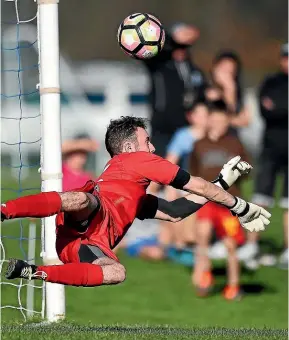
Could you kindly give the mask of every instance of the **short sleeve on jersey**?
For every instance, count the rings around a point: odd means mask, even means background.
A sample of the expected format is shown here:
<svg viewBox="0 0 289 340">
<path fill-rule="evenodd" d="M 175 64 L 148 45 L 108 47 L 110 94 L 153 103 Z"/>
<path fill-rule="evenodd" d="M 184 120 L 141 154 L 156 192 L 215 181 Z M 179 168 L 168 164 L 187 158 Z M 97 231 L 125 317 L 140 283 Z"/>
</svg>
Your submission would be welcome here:
<svg viewBox="0 0 289 340">
<path fill-rule="evenodd" d="M 179 166 L 172 163 L 156 155 L 152 154 L 148 152 L 136 152 L 131 154 L 126 160 L 124 167 L 136 173 L 141 177 L 143 177 L 151 181 L 164 185 L 168 185 L 174 180 L 179 169 Z"/>
</svg>

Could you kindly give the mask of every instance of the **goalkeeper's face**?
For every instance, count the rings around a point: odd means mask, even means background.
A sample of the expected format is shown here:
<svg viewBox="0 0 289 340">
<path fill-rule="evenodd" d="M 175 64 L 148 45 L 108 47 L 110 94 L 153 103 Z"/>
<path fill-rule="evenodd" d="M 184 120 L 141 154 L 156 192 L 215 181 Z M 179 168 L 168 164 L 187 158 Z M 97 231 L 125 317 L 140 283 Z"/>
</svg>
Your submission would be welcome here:
<svg viewBox="0 0 289 340">
<path fill-rule="evenodd" d="M 141 151 L 153 153 L 155 152 L 155 149 L 153 145 L 150 140 L 150 138 L 146 130 L 142 128 L 137 128 L 136 133 L 136 143 L 134 144 L 134 148 L 136 148 L 132 151 Z"/>
</svg>

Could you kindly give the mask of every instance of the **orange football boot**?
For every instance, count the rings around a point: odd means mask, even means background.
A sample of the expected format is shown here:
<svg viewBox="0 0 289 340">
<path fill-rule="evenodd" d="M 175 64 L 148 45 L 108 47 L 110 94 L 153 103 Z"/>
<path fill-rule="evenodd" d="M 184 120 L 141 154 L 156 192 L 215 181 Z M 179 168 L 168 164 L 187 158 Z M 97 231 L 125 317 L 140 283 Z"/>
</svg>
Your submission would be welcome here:
<svg viewBox="0 0 289 340">
<path fill-rule="evenodd" d="M 196 292 L 197 296 L 201 297 L 205 297 L 209 295 L 209 294 L 212 290 L 214 285 L 214 278 L 211 272 L 209 271 L 203 273 L 199 284 L 196 287 Z"/>
<path fill-rule="evenodd" d="M 231 300 L 240 301 L 242 299 L 243 295 L 241 290 L 239 286 L 233 286 L 227 285 L 223 291 L 223 297 L 227 300 Z"/>
</svg>

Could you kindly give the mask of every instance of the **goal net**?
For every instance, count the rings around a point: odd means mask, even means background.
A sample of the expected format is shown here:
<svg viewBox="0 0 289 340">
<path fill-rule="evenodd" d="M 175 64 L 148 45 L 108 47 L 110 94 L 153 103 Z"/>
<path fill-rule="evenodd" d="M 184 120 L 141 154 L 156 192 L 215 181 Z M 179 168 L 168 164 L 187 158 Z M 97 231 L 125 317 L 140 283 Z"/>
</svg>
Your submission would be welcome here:
<svg viewBox="0 0 289 340">
<path fill-rule="evenodd" d="M 2 16 L 1 20 L 2 32 L 1 57 L 1 100 L 1 202 L 42 191 L 62 191 L 61 166 L 60 105 L 59 72 L 58 24 L 58 0 L 40 0 L 36 3 L 32 0 L 29 8 L 35 11 L 27 17 L 27 1 L 15 0 L 6 0 L 2 5 Z M 41 221 L 37 220 L 22 219 L 7 221 L 1 225 L 1 259 L 0 263 L 1 275 L 1 313 L 3 322 L 13 319 L 37 317 L 46 318 L 50 321 L 55 321 L 64 317 L 64 286 L 49 283 L 45 284 L 40 281 L 5 280 L 4 276 L 5 266 L 10 257 L 23 259 L 31 263 L 41 263 L 58 264 L 57 255 L 55 249 L 55 235 L 54 216 Z"/>
</svg>

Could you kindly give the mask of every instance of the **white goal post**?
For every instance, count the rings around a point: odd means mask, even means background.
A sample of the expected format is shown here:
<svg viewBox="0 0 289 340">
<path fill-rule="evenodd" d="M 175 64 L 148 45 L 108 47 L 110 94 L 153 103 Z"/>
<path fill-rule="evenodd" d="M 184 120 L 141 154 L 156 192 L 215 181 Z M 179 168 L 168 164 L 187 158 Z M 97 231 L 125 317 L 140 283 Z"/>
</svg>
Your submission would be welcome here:
<svg viewBox="0 0 289 340">
<path fill-rule="evenodd" d="M 59 70 L 59 39 L 58 6 L 58 0 L 38 0 L 38 27 L 39 61 L 40 82 L 39 84 L 42 133 L 41 160 L 41 170 L 42 192 L 55 191 L 62 191 L 62 168 L 61 145 L 60 89 Z M 65 294 L 63 285 L 49 283 L 45 283 L 46 301 L 46 319 L 51 322 L 63 319 L 65 314 Z M 55 264 L 60 264 L 55 247 L 56 234 L 55 233 L 55 216 L 43 219 L 43 231 L 42 235 L 43 249 L 42 256 L 44 264 L 50 265 Z"/>
</svg>

